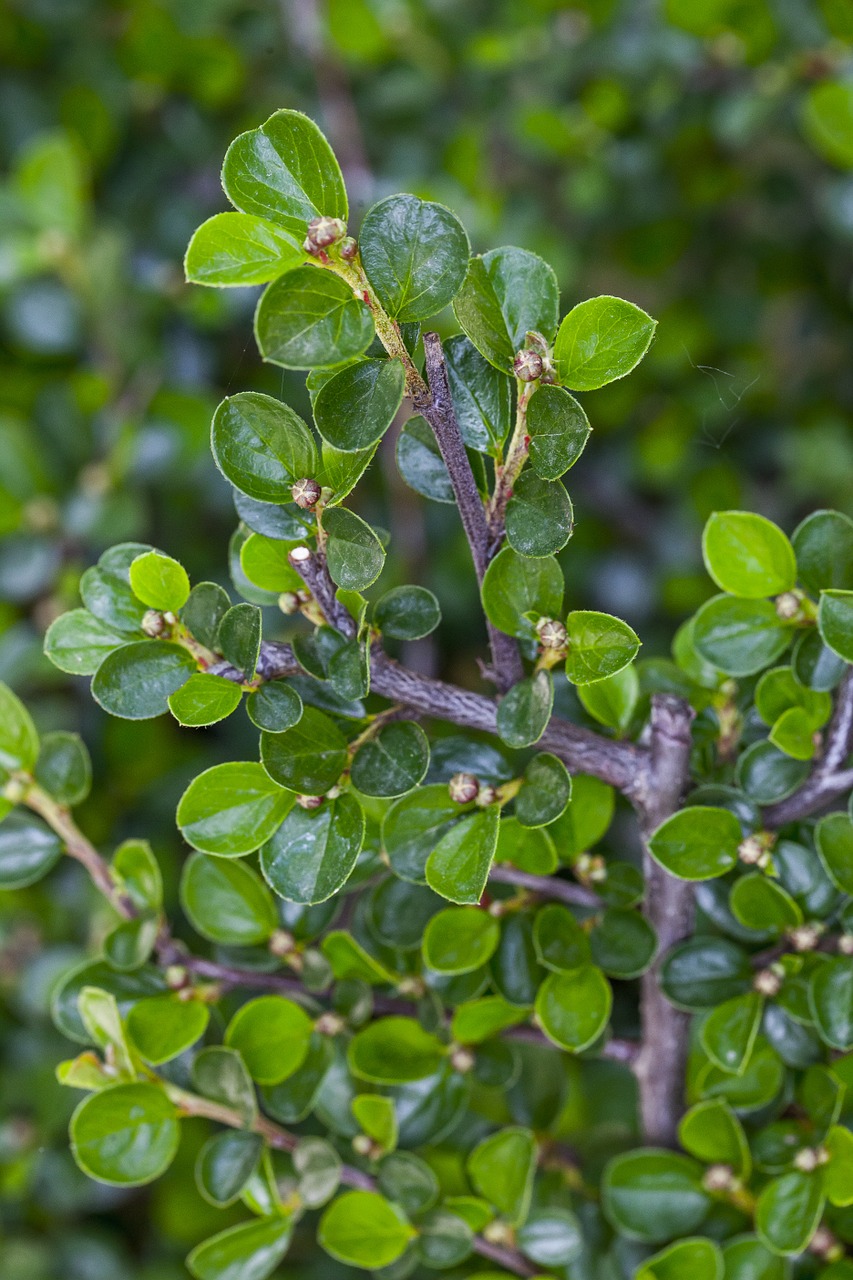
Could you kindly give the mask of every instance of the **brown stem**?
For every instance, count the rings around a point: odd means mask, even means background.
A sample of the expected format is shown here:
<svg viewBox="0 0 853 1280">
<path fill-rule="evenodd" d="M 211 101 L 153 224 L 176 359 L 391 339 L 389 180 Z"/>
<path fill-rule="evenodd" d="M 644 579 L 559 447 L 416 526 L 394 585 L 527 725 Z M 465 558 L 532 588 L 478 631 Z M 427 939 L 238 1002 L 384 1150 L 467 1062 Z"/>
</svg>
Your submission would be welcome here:
<svg viewBox="0 0 853 1280">
<path fill-rule="evenodd" d="M 765 828 L 773 830 L 810 815 L 826 807 L 853 787 L 853 769 L 843 769 L 853 749 L 853 670 L 848 670 L 840 685 L 833 716 L 827 733 L 824 753 L 806 782 L 790 796 L 766 808 L 763 817 Z"/>
<path fill-rule="evenodd" d="M 312 552 L 306 547 L 301 547 L 294 550 L 303 554 L 303 558 L 296 559 L 292 552 L 291 564 L 300 575 L 313 596 L 327 622 L 347 638 L 352 638 L 355 634 L 356 629 L 354 621 L 347 609 L 337 599 L 335 585 L 331 579 L 325 557 L 321 552 Z"/>
<path fill-rule="evenodd" d="M 646 880 L 645 913 L 659 940 L 656 961 L 643 977 L 641 987 L 642 1048 L 636 1066 L 639 1083 L 641 1122 L 645 1140 L 656 1145 L 675 1146 L 677 1127 L 684 1108 L 684 1092 L 689 1016 L 670 1004 L 659 985 L 662 959 L 672 946 L 690 934 L 693 925 L 694 899 L 692 883 L 672 877 L 650 856 L 647 839 L 660 824 L 679 809 L 689 779 L 690 727 L 694 712 L 685 702 L 669 694 L 656 694 L 652 700 L 650 754 L 639 820 L 645 844 L 644 867 Z"/>
<path fill-rule="evenodd" d="M 524 888 L 541 897 L 556 899 L 574 905 L 593 908 L 602 906 L 602 900 L 593 890 L 555 876 L 542 876 L 520 870 L 508 865 L 496 865 L 491 868 L 489 876 L 490 881 L 515 885 Z"/>
<path fill-rule="evenodd" d="M 423 335 L 426 373 L 429 385 L 426 396 L 414 391 L 413 404 L 431 426 L 450 478 L 465 533 L 470 547 L 478 584 L 482 583 L 490 558 L 491 538 L 484 504 L 476 483 L 461 434 L 453 405 L 443 351 L 438 333 L 428 332 Z M 487 622 L 493 674 L 497 688 L 503 692 L 523 678 L 524 673 L 517 642 Z"/>
</svg>

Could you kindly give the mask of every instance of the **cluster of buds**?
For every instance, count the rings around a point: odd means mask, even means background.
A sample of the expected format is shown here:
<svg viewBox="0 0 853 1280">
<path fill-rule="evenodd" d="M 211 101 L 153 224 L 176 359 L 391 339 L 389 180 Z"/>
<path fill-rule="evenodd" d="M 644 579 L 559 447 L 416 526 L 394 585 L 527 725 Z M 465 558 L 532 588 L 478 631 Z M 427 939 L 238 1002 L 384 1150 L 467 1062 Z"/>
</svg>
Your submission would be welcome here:
<svg viewBox="0 0 853 1280">
<path fill-rule="evenodd" d="M 812 952 L 818 947 L 823 931 L 823 926 L 817 922 L 806 922 L 791 929 L 788 933 L 789 940 L 795 951 L 800 952 Z"/>
<path fill-rule="evenodd" d="M 760 970 L 756 974 L 752 982 L 753 990 L 758 994 L 769 999 L 775 998 L 779 993 L 783 984 L 784 973 L 776 966 Z"/>
<path fill-rule="evenodd" d="M 303 246 L 305 252 L 312 256 L 325 256 L 325 250 L 343 240 L 347 233 L 347 227 L 345 222 L 338 218 L 326 216 L 320 216 L 308 222 L 307 233 Z"/>
<path fill-rule="evenodd" d="M 773 841 L 772 834 L 765 832 L 758 832 L 750 835 L 743 840 L 738 847 L 738 857 L 742 863 L 765 871 L 772 867 L 772 860 L 770 851 Z"/>
<path fill-rule="evenodd" d="M 705 1190 L 712 1193 L 729 1193 L 738 1189 L 739 1182 L 732 1168 L 725 1164 L 719 1163 L 710 1165 L 706 1170 L 702 1180 L 702 1185 Z"/>
<path fill-rule="evenodd" d="M 793 1161 L 794 1168 L 805 1173 L 812 1173 L 829 1161 L 830 1157 L 825 1148 L 819 1146 L 815 1148 L 804 1148 L 798 1152 Z"/>
<path fill-rule="evenodd" d="M 525 336 L 525 345 L 515 355 L 513 365 L 515 376 L 521 381 L 527 383 L 538 381 L 549 383 L 555 381 L 555 372 L 551 361 L 548 343 L 542 334 L 536 331 L 530 331 Z"/>
<path fill-rule="evenodd" d="M 322 490 L 318 482 L 310 478 L 300 478 L 291 486 L 291 493 L 294 503 L 303 510 L 310 510 L 314 508 L 321 498 Z"/>
<path fill-rule="evenodd" d="M 575 861 L 572 868 L 578 881 L 586 885 L 603 884 L 607 878 L 607 868 L 604 856 L 587 853 L 582 853 Z"/>
</svg>

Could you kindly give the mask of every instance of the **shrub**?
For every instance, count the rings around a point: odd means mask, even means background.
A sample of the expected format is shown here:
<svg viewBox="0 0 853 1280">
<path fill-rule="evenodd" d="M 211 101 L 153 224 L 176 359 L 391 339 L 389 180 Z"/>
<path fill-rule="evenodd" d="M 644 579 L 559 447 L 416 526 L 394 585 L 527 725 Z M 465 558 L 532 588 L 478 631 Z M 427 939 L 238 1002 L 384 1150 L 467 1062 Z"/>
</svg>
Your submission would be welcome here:
<svg viewBox="0 0 853 1280">
<path fill-rule="evenodd" d="M 212 287 L 264 284 L 254 329 L 264 359 L 306 374 L 315 428 L 279 399 L 246 389 L 223 401 L 213 416 L 211 447 L 241 519 L 229 551 L 237 604 L 218 582 L 192 582 L 177 558 L 137 542 L 113 546 L 81 580 L 83 604 L 50 625 L 45 652 L 62 672 L 92 677 L 92 697 L 111 716 L 140 721 L 167 713 L 193 729 L 246 713 L 257 749 L 200 772 L 179 801 L 176 823 L 190 848 L 179 884 L 184 920 L 167 918 L 160 864 L 145 839 L 126 839 L 107 861 L 71 815 L 88 794 L 92 767 L 80 738 L 68 733 L 39 734 L 21 701 L 0 686 L 0 884 L 9 891 L 32 885 L 65 854 L 83 865 L 110 907 L 109 928 L 94 927 L 100 953 L 66 976 L 54 998 L 55 1022 L 81 1052 L 58 1069 L 61 1082 L 86 1094 L 70 1121 L 71 1151 L 85 1174 L 120 1189 L 156 1180 L 177 1156 L 183 1118 L 211 1122 L 195 1168 L 200 1193 L 214 1206 L 242 1208 L 186 1260 L 198 1280 L 264 1280 L 296 1244 L 391 1280 L 425 1269 L 484 1276 L 784 1277 L 790 1257 L 810 1253 L 804 1273 L 843 1279 L 853 1230 L 853 1149 L 845 1091 L 853 1069 L 853 819 L 837 805 L 853 790 L 853 522 L 819 510 L 788 536 L 767 518 L 736 510 L 712 514 L 702 540 L 706 567 L 719 590 L 677 634 L 671 659 L 639 660 L 640 638 L 617 616 L 565 605 L 560 553 L 574 530 L 565 477 L 591 435 L 580 395 L 628 375 L 651 347 L 656 322 L 635 304 L 607 295 L 576 304 L 561 320 L 556 276 L 537 255 L 506 246 L 472 258 L 465 229 L 448 208 L 404 194 L 381 199 L 349 236 L 347 194 L 333 151 L 308 117 L 282 110 L 229 147 L 222 182 L 236 211 L 214 216 L 195 232 L 185 259 L 188 279 Z M 412 408 L 396 439 L 399 474 L 422 496 L 458 506 L 482 600 L 492 695 L 436 680 L 394 657 L 441 625 L 438 600 L 421 585 L 380 586 L 387 538 L 353 509 L 352 494 L 405 403 Z M 443 343 L 425 325 L 451 303 L 461 332 Z M 596 852 L 616 813 L 624 857 Z"/>
</svg>

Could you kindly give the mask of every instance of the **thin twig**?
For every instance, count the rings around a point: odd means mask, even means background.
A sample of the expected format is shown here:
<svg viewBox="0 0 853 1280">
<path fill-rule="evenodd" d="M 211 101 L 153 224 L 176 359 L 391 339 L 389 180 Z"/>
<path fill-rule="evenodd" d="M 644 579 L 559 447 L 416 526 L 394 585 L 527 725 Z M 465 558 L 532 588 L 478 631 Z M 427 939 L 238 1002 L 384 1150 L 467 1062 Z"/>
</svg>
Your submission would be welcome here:
<svg viewBox="0 0 853 1280">
<path fill-rule="evenodd" d="M 356 634 L 356 625 L 348 610 L 343 606 L 337 598 L 335 585 L 330 576 L 325 557 L 321 552 L 313 552 L 306 546 L 300 546 L 291 551 L 289 559 L 293 567 L 300 575 L 313 596 L 316 603 L 327 622 L 349 640 Z"/>
<path fill-rule="evenodd" d="M 766 808 L 763 814 L 764 826 L 771 831 L 824 809 L 853 787 L 853 770 L 844 768 L 853 749 L 853 670 L 848 670 L 839 687 L 834 713 L 827 732 L 825 750 L 810 776 L 802 786 L 790 796 Z"/>
<path fill-rule="evenodd" d="M 515 885 L 526 889 L 540 897 L 556 899 L 574 905 L 594 908 L 602 906 L 602 899 L 593 890 L 555 876 L 543 876 L 523 871 L 508 865 L 496 865 L 491 868 L 489 876 L 490 881 Z"/>
</svg>

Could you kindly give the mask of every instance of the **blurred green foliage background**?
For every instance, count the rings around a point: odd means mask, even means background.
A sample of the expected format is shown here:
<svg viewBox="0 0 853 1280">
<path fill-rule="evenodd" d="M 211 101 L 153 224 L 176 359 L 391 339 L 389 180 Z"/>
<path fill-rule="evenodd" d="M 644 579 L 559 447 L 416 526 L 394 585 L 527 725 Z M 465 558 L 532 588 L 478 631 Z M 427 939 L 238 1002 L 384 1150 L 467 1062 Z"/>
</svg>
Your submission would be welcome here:
<svg viewBox="0 0 853 1280">
<path fill-rule="evenodd" d="M 41 638 L 52 617 L 77 603 L 78 574 L 110 543 L 147 540 L 183 560 L 193 578 L 227 581 L 226 548 L 236 515 L 207 449 L 210 413 L 223 393 L 260 388 L 307 408 L 300 377 L 259 364 L 251 334 L 254 290 L 213 292 L 184 285 L 181 255 L 196 224 L 225 206 L 217 171 L 229 139 L 285 105 L 314 115 L 340 155 L 357 210 L 398 189 L 445 202 L 462 217 L 478 250 L 510 242 L 538 252 L 558 269 L 565 309 L 593 293 L 618 293 L 659 318 L 658 341 L 637 375 L 584 398 L 596 434 L 570 479 L 578 527 L 565 555 L 571 606 L 611 609 L 640 629 L 648 654 L 664 653 L 673 629 L 710 591 L 699 557 L 699 528 L 714 508 L 753 507 L 790 528 L 804 512 L 826 504 L 853 515 L 853 4 L 842 0 L 155 0 L 5 0 L 0 6 L 0 363 L 0 677 L 28 697 L 41 727 L 81 730 L 94 754 L 98 783 L 82 817 L 106 850 L 127 834 L 148 835 L 174 879 L 181 858 L 173 810 L 186 781 L 208 763 L 242 755 L 239 727 L 183 733 L 165 719 L 138 724 L 108 719 L 91 703 L 84 683 L 63 678 L 41 658 Z M 85 1181 L 66 1152 L 66 1120 L 75 1100 L 53 1083 L 54 1064 L 68 1052 L 47 1014 L 52 981 L 88 948 L 104 919 L 85 881 L 71 866 L 35 888 L 4 896 L 0 906 L 0 1268 L 4 1280 L 166 1280 L 183 1275 L 182 1254 L 223 1220 L 193 1190 L 191 1142 L 155 1190 L 130 1196 Z M 392 556 L 382 585 L 419 580 L 439 594 L 445 619 L 440 645 L 412 655 L 422 665 L 476 683 L 476 594 L 454 510 L 425 506 L 397 477 L 390 445 L 360 495 L 366 514 L 392 530 Z M 567 1125 L 592 1107 L 580 1068 Z M 595 1107 L 608 1121 L 607 1083 L 599 1075 Z"/>
</svg>

